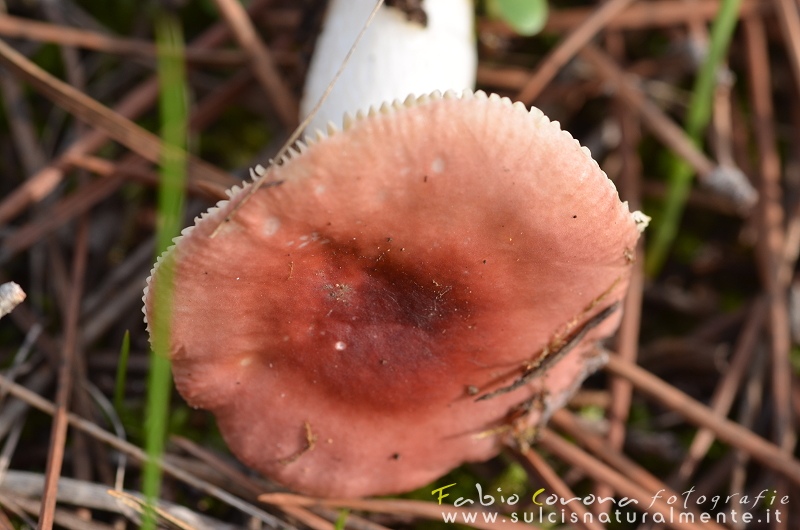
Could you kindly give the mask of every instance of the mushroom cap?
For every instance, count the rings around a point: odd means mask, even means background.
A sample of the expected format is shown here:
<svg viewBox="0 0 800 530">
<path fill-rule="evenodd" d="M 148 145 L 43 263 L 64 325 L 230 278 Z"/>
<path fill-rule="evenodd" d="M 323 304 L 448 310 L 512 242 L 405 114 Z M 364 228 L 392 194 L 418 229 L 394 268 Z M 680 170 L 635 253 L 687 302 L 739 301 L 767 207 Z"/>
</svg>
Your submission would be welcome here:
<svg viewBox="0 0 800 530">
<path fill-rule="evenodd" d="M 251 183 L 231 191 L 231 197 L 203 215 L 156 264 L 144 295 L 146 317 L 151 323 L 159 307 L 154 301 L 165 269 L 174 275 L 170 346 L 176 387 L 191 405 L 212 411 L 232 452 L 243 462 L 293 490 L 317 496 L 359 496 L 402 492 L 422 486 L 464 462 L 485 460 L 497 454 L 505 437 L 525 434 L 549 416 L 602 361 L 595 342 L 613 332 L 619 321 L 619 311 L 590 329 L 570 352 L 521 388 L 478 402 L 479 396 L 510 384 L 528 367 L 575 335 L 588 320 L 624 297 L 639 231 L 637 218 L 620 199 L 613 184 L 579 144 L 536 109 L 480 93 L 412 98 L 345 120 L 345 130 L 301 146 L 264 175 L 270 184 L 249 195 Z"/>
</svg>

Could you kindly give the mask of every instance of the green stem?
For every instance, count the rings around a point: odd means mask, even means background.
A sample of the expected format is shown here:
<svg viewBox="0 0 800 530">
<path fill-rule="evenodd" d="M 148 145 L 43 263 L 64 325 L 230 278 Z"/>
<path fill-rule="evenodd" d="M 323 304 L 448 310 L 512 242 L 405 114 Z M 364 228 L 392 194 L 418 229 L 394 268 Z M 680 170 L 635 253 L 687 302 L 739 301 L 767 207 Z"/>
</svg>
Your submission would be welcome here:
<svg viewBox="0 0 800 530">
<path fill-rule="evenodd" d="M 702 135 L 710 120 L 718 70 L 727 52 L 731 38 L 737 22 L 741 0 L 724 0 L 712 26 L 710 44 L 708 54 L 695 82 L 688 109 L 685 128 L 687 134 L 698 146 L 701 142 Z M 667 193 L 663 209 L 655 226 L 646 257 L 646 272 L 651 277 L 656 276 L 660 271 L 679 229 L 680 222 L 691 187 L 693 174 L 692 168 L 682 159 L 672 155 L 668 168 L 669 172 Z"/>
<path fill-rule="evenodd" d="M 160 101 L 161 135 L 164 146 L 161 157 L 157 231 L 157 254 L 163 253 L 171 244 L 173 238 L 179 234 L 183 220 L 187 160 L 186 156 L 188 112 L 183 36 L 179 20 L 172 15 L 164 14 L 156 19 L 156 34 L 158 50 L 158 69 L 160 88 Z M 152 509 L 160 494 L 162 473 L 159 463 L 163 455 L 165 445 L 172 383 L 169 357 L 170 331 L 172 308 L 172 268 L 162 262 L 158 294 L 154 302 L 158 306 L 151 330 L 154 340 L 150 360 L 145 419 L 146 433 L 145 448 L 149 457 L 143 469 L 143 492 L 148 503 L 142 528 L 155 529 L 155 520 Z"/>
</svg>

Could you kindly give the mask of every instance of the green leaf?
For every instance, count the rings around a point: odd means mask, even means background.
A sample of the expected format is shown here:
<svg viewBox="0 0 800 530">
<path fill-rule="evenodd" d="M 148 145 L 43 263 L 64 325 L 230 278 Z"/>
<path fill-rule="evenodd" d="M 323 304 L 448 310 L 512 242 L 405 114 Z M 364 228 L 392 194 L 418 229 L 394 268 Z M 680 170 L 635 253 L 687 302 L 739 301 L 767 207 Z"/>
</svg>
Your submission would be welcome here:
<svg viewBox="0 0 800 530">
<path fill-rule="evenodd" d="M 502 20 L 506 23 L 519 34 L 523 36 L 531 36 L 540 32 L 546 23 L 548 15 L 548 5 L 546 0 L 487 0 L 487 12 L 491 17 Z"/>
</svg>

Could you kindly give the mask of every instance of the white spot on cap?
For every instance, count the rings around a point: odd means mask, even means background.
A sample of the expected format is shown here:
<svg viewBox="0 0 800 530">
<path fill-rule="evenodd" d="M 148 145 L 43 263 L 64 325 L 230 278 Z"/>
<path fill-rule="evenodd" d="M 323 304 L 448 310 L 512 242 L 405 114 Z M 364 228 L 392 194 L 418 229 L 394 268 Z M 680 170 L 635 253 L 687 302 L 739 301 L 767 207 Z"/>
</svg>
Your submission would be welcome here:
<svg viewBox="0 0 800 530">
<path fill-rule="evenodd" d="M 320 239 L 319 234 L 314 232 L 308 235 L 304 235 L 299 238 L 301 242 L 298 246 L 299 250 L 305 247 L 312 242 L 316 242 Z"/>
<path fill-rule="evenodd" d="M 276 234 L 279 229 L 281 224 L 280 220 L 276 217 L 270 217 L 264 222 L 263 229 L 263 234 L 266 236 L 272 236 Z"/>
<path fill-rule="evenodd" d="M 244 367 L 248 366 L 252 363 L 253 359 L 250 357 L 245 357 L 240 361 L 240 365 Z"/>
<path fill-rule="evenodd" d="M 337 341 L 334 346 L 337 351 L 341 351 L 345 350 L 347 346 L 346 343 L 345 343 L 341 341 Z"/>
<path fill-rule="evenodd" d="M 440 173 L 444 171 L 445 167 L 445 162 L 441 157 L 437 157 L 432 163 L 431 165 L 431 169 L 433 173 Z"/>
</svg>

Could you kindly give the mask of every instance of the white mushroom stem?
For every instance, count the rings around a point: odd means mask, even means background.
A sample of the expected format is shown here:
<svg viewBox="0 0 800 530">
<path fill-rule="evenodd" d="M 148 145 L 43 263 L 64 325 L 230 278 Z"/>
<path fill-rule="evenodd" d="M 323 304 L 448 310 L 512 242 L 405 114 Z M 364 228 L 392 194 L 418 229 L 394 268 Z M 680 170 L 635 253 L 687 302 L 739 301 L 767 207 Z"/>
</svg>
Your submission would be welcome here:
<svg viewBox="0 0 800 530">
<path fill-rule="evenodd" d="M 473 6 L 471 0 L 427 0 L 421 4 L 427 16 L 427 25 L 409 21 L 405 13 L 394 7 L 382 6 L 367 30 L 334 88 L 306 131 L 325 130 L 328 121 L 340 126 L 344 114 L 415 94 L 452 90 L 460 91 L 474 88 L 477 61 L 473 27 Z M 375 0 L 331 0 L 310 66 L 301 103 L 301 120 L 311 111 L 335 75 L 375 5 Z"/>
</svg>

